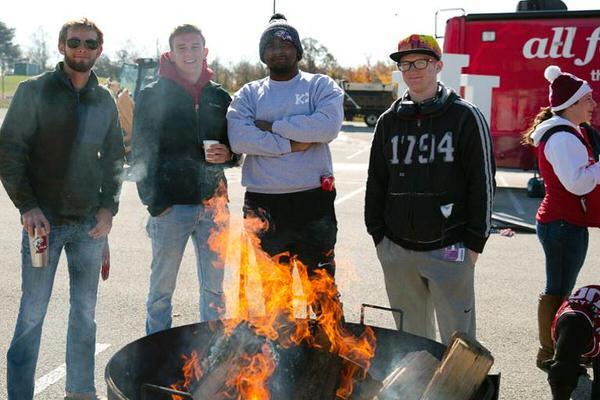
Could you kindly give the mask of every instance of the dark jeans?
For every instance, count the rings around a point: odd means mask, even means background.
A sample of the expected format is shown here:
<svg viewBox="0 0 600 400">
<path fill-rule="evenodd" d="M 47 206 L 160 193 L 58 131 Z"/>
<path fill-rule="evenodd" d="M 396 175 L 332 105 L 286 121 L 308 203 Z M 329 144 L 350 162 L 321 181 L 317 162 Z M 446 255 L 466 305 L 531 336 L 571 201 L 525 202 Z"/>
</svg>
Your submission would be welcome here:
<svg viewBox="0 0 600 400">
<path fill-rule="evenodd" d="M 588 246 L 588 238 L 589 236 L 587 228 L 574 225 L 562 220 L 546 223 L 537 222 L 536 228 L 538 237 L 544 250 L 546 267 L 546 283 L 545 294 L 561 296 L 568 296 L 571 292 L 576 282 L 580 270 L 585 260 Z"/>
<path fill-rule="evenodd" d="M 557 339 L 554 360 L 548 375 L 548 381 L 551 387 L 553 396 L 553 400 L 568 400 L 577 386 L 580 373 L 580 362 L 582 354 L 590 350 L 590 347 L 593 343 L 593 332 L 592 327 L 588 319 L 581 314 L 573 313 L 566 313 L 557 321 L 556 332 Z M 593 366 L 594 372 L 594 380 L 592 390 L 592 400 L 596 400 L 600 399 L 600 357 L 595 357 Z"/>
<path fill-rule="evenodd" d="M 337 223 L 334 207 L 336 192 L 323 191 L 319 188 L 314 190 L 285 194 L 263 194 L 246 192 L 244 204 L 244 217 L 248 218 L 254 215 L 268 222 L 268 229 L 259 234 L 261 241 L 261 248 L 271 256 L 286 252 L 296 256 L 306 267 L 310 276 L 316 269 L 325 269 L 333 278 L 335 271 L 334 250 L 337 234 Z"/>
</svg>

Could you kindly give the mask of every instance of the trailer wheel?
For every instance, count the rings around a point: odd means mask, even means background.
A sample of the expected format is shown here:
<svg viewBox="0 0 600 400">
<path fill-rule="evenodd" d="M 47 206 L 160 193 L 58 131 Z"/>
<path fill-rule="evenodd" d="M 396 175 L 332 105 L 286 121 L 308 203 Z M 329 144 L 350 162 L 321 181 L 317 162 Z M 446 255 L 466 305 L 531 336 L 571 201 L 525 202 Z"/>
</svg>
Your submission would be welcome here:
<svg viewBox="0 0 600 400">
<path fill-rule="evenodd" d="M 369 113 L 364 116 L 364 121 L 369 127 L 373 127 L 376 125 L 379 115 L 375 113 Z"/>
</svg>

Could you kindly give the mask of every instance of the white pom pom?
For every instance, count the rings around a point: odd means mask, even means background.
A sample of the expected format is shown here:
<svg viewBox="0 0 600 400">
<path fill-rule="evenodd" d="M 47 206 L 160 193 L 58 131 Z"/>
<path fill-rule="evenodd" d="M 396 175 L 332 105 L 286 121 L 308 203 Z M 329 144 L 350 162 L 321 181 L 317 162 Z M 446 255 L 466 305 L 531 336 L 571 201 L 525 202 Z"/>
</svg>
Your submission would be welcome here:
<svg viewBox="0 0 600 400">
<path fill-rule="evenodd" d="M 546 79 L 547 80 L 551 83 L 558 77 L 562 74 L 561 70 L 558 66 L 552 65 L 546 68 L 544 72 L 544 75 Z"/>
</svg>

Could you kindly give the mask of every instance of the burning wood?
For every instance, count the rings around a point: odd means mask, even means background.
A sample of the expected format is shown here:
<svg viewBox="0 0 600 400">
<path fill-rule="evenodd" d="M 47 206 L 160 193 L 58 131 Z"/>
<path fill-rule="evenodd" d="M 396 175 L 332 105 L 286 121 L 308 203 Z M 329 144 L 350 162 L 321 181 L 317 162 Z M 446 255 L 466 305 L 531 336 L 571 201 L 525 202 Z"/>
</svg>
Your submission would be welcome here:
<svg viewBox="0 0 600 400">
<path fill-rule="evenodd" d="M 263 383 L 267 380 L 255 376 L 266 372 L 268 377 L 275 367 L 275 359 L 272 354 L 271 345 L 264 337 L 256 335 L 248 323 L 239 324 L 230 335 L 222 335 L 216 338 L 215 342 L 210 347 L 210 354 L 206 357 L 199 357 L 197 351 L 192 351 L 190 357 L 182 356 L 184 363 L 182 370 L 184 374 L 184 380 L 172 385 L 171 389 L 183 390 L 191 394 L 194 399 L 208 399 L 215 400 L 239 398 L 244 399 L 258 399 L 269 398 L 263 394 L 268 392 Z M 173 395 L 172 400 L 183 400 L 179 395 Z"/>
<path fill-rule="evenodd" d="M 191 355 L 189 357 L 185 355 L 180 356 L 184 362 L 182 369 L 184 377 L 183 380 L 171 385 L 170 388 L 177 390 L 187 390 L 193 382 L 199 380 L 203 373 L 200 364 L 200 359 L 196 351 L 192 351 Z M 176 395 L 172 395 L 172 400 L 183 400 L 182 396 Z"/>
<path fill-rule="evenodd" d="M 260 240 L 256 233 L 265 227 L 265 222 L 258 219 L 244 219 L 244 231 L 239 235 L 230 235 L 228 223 L 227 199 L 223 196 L 215 196 L 210 201 L 210 208 L 216 210 L 215 221 L 219 229 L 212 232 L 208 242 L 212 250 L 219 254 L 221 258 L 231 260 L 228 253 L 232 248 L 240 251 L 239 265 L 228 265 L 239 268 L 239 286 L 235 292 L 226 289 L 227 308 L 230 317 L 223 321 L 225 336 L 214 348 L 199 380 L 191 385 L 193 398 L 217 400 L 223 398 L 266 400 L 272 398 L 266 384 L 278 365 L 272 347 L 276 345 L 286 348 L 301 346 L 321 348 L 331 354 L 323 358 L 341 357 L 332 371 L 338 379 L 332 380 L 337 398 L 345 399 L 350 398 L 355 377 L 364 378 L 375 352 L 375 335 L 369 327 L 357 338 L 343 327 L 343 314 L 336 285 L 332 277 L 322 270 L 318 270 L 309 277 L 306 267 L 293 255 L 286 253 L 271 257 L 260 249 Z M 305 310 L 309 304 L 316 313 L 319 330 L 327 340 L 315 340 L 307 318 L 296 319 L 298 305 Z M 257 277 L 261 281 L 262 293 L 253 293 L 248 282 Z M 295 268 L 303 291 L 302 296 L 294 292 L 294 272 Z M 263 311 L 256 316 L 257 309 Z"/>
<path fill-rule="evenodd" d="M 261 389 L 252 385 L 252 381 L 236 380 L 237 376 L 252 376 L 254 371 L 263 366 L 261 358 L 270 359 L 271 351 L 265 337 L 257 336 L 248 324 L 239 324 L 230 336 L 221 336 L 212 348 L 207 361 L 207 371 L 199 381 L 191 387 L 190 391 L 195 399 L 208 399 L 215 400 L 237 398 L 253 398 L 242 395 L 248 391 L 260 391 Z M 268 364 L 269 360 L 264 362 Z"/>
</svg>

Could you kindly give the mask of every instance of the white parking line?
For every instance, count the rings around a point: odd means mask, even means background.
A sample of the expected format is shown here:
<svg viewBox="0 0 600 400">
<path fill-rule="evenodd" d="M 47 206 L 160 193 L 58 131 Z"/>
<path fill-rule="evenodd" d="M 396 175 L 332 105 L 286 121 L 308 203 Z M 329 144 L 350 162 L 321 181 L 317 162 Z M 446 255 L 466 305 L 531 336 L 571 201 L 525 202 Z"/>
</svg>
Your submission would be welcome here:
<svg viewBox="0 0 600 400">
<path fill-rule="evenodd" d="M 58 367 L 47 374 L 36 380 L 35 384 L 35 388 L 34 395 L 38 395 L 50 386 L 62 379 L 66 374 L 66 364 L 63 363 Z M 97 343 L 95 353 L 97 355 L 109 348 L 110 344 Z"/>
<path fill-rule="evenodd" d="M 334 205 L 338 205 L 342 203 L 360 193 L 364 191 L 365 191 L 365 186 L 363 186 L 353 191 L 339 199 L 335 201 Z"/>
<path fill-rule="evenodd" d="M 363 171 L 367 172 L 368 170 L 368 164 L 364 163 L 334 163 L 333 166 L 334 172 L 339 171 Z"/>
<path fill-rule="evenodd" d="M 347 159 L 351 159 L 361 154 L 366 151 L 369 151 L 371 148 L 371 146 L 368 146 L 354 153 L 349 156 L 347 156 Z"/>
<path fill-rule="evenodd" d="M 525 215 L 526 213 L 521 204 L 511 189 L 507 189 L 508 196 L 516 212 L 520 215 Z M 500 175 L 496 174 L 496 177 L 501 185 L 504 186 L 508 186 L 508 184 L 504 178 Z"/>
</svg>

